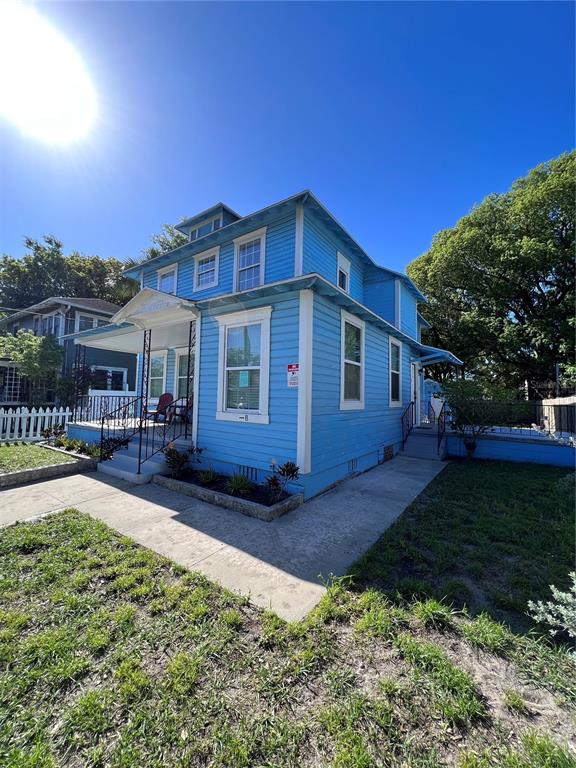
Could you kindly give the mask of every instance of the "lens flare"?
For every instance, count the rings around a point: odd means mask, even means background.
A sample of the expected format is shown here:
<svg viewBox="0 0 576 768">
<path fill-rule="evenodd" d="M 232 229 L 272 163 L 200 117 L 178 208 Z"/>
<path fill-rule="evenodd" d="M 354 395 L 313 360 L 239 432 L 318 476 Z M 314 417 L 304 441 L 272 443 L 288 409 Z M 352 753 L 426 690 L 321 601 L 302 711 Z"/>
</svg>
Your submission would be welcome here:
<svg viewBox="0 0 576 768">
<path fill-rule="evenodd" d="M 0 2 L 0 115 L 12 123 L 23 133 L 50 144 L 66 144 L 84 138 L 90 131 L 95 121 L 97 110 L 96 94 L 81 57 L 69 42 L 33 9 L 18 2 Z"/>
</svg>

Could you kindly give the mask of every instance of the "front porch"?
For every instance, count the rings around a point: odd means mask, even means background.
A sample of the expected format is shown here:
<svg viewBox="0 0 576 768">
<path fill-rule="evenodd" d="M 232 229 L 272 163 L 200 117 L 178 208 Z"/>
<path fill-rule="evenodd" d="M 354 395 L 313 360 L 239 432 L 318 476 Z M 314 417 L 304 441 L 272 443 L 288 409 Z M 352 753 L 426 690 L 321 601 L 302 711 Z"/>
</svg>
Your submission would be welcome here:
<svg viewBox="0 0 576 768">
<path fill-rule="evenodd" d="M 197 401 L 195 369 L 196 355 L 196 324 L 197 312 L 193 303 L 150 289 L 145 289 L 113 317 L 111 325 L 74 335 L 76 354 L 74 367 L 75 381 L 74 409 L 68 431 L 70 436 L 101 446 L 100 470 L 136 482 L 148 482 L 152 475 L 166 469 L 162 450 L 169 444 L 177 442 L 181 450 L 190 450 L 195 441 L 197 419 L 195 405 Z M 128 395 L 124 393 L 86 394 L 86 349 L 91 348 L 138 354 L 138 368 L 136 395 Z"/>
</svg>

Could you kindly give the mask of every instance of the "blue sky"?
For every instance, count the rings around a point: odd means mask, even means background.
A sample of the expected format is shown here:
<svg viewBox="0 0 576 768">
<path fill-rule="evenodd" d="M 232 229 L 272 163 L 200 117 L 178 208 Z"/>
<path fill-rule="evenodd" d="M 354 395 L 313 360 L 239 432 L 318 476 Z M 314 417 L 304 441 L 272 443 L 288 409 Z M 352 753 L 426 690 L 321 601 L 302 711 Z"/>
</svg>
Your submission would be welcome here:
<svg viewBox="0 0 576 768">
<path fill-rule="evenodd" d="M 417 3 L 53 3 L 37 7 L 82 52 L 99 96 L 99 119 L 90 139 L 67 148 L 46 146 L 4 124 L 0 126 L 0 251 L 21 256 L 24 237 L 52 233 L 64 242 L 65 249 L 120 258 L 137 257 L 163 223 L 189 216 L 221 200 L 243 215 L 308 187 L 315 193 L 377 262 L 400 270 L 428 247 L 435 232 L 452 224 L 491 191 L 505 191 L 516 176 L 574 146 L 574 6 L 570 3 Z"/>
</svg>

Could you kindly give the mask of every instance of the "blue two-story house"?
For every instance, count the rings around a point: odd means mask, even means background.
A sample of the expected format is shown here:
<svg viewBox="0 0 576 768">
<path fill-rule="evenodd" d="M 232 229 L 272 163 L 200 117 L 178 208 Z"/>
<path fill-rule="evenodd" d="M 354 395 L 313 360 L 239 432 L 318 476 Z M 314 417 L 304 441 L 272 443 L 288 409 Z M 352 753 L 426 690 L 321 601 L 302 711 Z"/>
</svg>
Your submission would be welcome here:
<svg viewBox="0 0 576 768">
<path fill-rule="evenodd" d="M 177 400 L 186 425 L 185 439 L 203 449 L 202 463 L 229 474 L 240 472 L 262 482 L 273 464 L 293 461 L 300 467 L 299 485 L 306 499 L 351 474 L 369 469 L 399 451 L 402 439 L 402 417 L 412 405 L 412 421 L 419 421 L 423 365 L 442 360 L 460 364 L 451 353 L 421 344 L 420 331 L 425 321 L 419 316 L 418 305 L 426 299 L 407 276 L 377 265 L 312 193 L 306 191 L 243 217 L 221 203 L 177 225 L 189 240 L 184 246 L 127 270 L 126 275 L 140 281 L 141 291 L 113 317 L 110 325 L 74 335 L 76 344 L 122 352 L 139 352 L 138 401 L 134 403 L 134 425 L 142 412 L 153 420 L 156 405 Z M 89 426 L 80 423 L 70 428 L 75 436 L 89 438 Z M 146 475 L 146 450 L 141 455 L 138 470 Z"/>
</svg>

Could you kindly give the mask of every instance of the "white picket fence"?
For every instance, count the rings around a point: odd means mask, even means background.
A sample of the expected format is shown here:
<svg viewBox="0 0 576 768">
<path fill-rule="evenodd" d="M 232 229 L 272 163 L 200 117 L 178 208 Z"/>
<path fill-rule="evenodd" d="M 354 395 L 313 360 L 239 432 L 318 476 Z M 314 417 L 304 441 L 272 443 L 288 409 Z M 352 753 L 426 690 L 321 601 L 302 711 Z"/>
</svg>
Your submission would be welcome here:
<svg viewBox="0 0 576 768">
<path fill-rule="evenodd" d="M 72 416 L 72 411 L 68 408 L 31 408 L 20 407 L 18 408 L 0 409 L 0 441 L 4 442 L 19 441 L 31 442 L 43 439 L 42 431 L 51 427 L 61 426 L 65 427 Z"/>
</svg>

